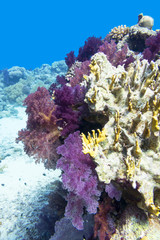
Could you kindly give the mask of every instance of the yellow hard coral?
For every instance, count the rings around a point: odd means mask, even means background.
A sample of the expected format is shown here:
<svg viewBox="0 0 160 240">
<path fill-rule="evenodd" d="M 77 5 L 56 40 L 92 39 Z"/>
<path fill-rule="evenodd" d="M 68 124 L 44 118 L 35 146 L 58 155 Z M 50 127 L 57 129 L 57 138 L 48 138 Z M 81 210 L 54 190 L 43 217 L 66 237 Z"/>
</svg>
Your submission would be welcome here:
<svg viewBox="0 0 160 240">
<path fill-rule="evenodd" d="M 136 168 L 134 159 L 131 158 L 131 156 L 128 156 L 125 160 L 126 165 L 127 169 L 126 174 L 127 172 L 127 178 L 129 179 L 133 177 L 135 173 L 135 166 Z"/>
<path fill-rule="evenodd" d="M 158 125 L 158 121 L 157 112 L 154 111 L 153 113 L 151 126 L 151 130 L 153 133 L 159 131 L 160 129 Z"/>
<path fill-rule="evenodd" d="M 142 151 L 139 145 L 139 142 L 138 142 L 136 133 L 134 133 L 134 135 L 136 139 L 135 145 L 133 149 L 133 153 L 134 157 L 135 157 L 139 158 L 142 154 Z"/>
<path fill-rule="evenodd" d="M 98 79 L 99 81 L 100 75 L 100 69 L 96 61 L 96 60 L 93 59 L 91 62 L 91 64 L 89 65 L 91 73 L 93 73 L 95 76 L 97 81 Z"/>
<path fill-rule="evenodd" d="M 89 132 L 87 138 L 84 133 L 81 134 L 83 147 L 83 153 L 85 154 L 89 153 L 91 157 L 95 158 L 96 154 L 97 156 L 98 147 L 99 143 L 105 140 L 106 136 L 106 130 L 104 127 L 101 132 L 99 129 L 97 129 L 98 133 L 98 137 L 96 132 L 95 134 L 95 130 L 92 130 L 92 137 L 90 133 Z"/>
<path fill-rule="evenodd" d="M 89 100 L 92 104 L 96 103 L 97 91 L 97 87 L 94 87 L 93 91 L 94 91 L 92 96 L 90 97 L 92 98 L 88 98 L 88 102 Z"/>
<path fill-rule="evenodd" d="M 158 216 L 159 216 L 160 212 L 160 207 L 155 205 L 154 203 L 153 196 L 151 195 L 154 195 L 150 193 L 151 196 L 148 200 L 147 202 L 146 200 L 146 204 L 148 208 L 148 212 L 151 214 Z"/>
<path fill-rule="evenodd" d="M 148 240 L 148 238 L 149 237 L 145 236 L 140 239 L 141 240 Z"/>
</svg>

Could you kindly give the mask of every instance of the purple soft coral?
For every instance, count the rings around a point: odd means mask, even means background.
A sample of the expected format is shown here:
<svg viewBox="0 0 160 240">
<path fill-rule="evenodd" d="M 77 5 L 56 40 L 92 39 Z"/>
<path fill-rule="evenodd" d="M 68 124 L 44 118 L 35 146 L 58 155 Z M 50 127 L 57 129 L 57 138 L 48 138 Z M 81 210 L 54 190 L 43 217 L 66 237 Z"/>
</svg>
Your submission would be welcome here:
<svg viewBox="0 0 160 240">
<path fill-rule="evenodd" d="M 118 51 L 117 49 L 117 45 L 114 40 L 110 40 L 112 41 L 110 43 L 106 41 L 104 41 L 103 46 L 102 44 L 99 48 L 99 52 L 102 52 L 106 54 L 107 55 L 107 59 L 111 62 L 113 66 L 117 67 L 119 65 L 123 65 L 125 63 L 127 55 L 128 49 L 127 45 L 126 43 L 122 49 Z"/>
<path fill-rule="evenodd" d="M 122 194 L 122 193 L 119 189 L 118 190 L 112 182 L 110 182 L 110 183 L 106 185 L 105 190 L 107 194 L 108 192 L 108 196 L 112 199 L 114 198 L 118 201 L 120 201 Z"/>
<path fill-rule="evenodd" d="M 67 139 L 64 140 L 64 145 L 57 147 L 57 153 L 63 156 L 57 161 L 57 167 L 63 171 L 62 178 L 63 183 L 65 188 L 69 191 L 68 198 L 67 196 L 68 203 L 66 209 L 66 216 L 71 219 L 73 225 L 78 229 L 83 229 L 83 218 L 82 220 L 83 209 L 85 206 L 89 213 L 96 213 L 98 205 L 98 199 L 100 195 L 100 191 L 98 189 L 98 181 L 97 176 L 94 170 L 96 166 L 88 154 L 85 155 L 82 151 L 82 142 L 79 131 L 76 132 L 69 135 Z"/>
<path fill-rule="evenodd" d="M 97 38 L 93 36 L 94 37 L 90 37 L 85 41 L 85 45 L 84 46 L 79 48 L 79 53 L 77 57 L 77 60 L 82 62 L 90 59 L 92 55 L 93 55 L 97 52 L 100 45 L 102 45 L 102 41 L 101 38 Z"/>
<path fill-rule="evenodd" d="M 56 118 L 61 119 L 58 124 L 63 129 L 61 133 L 62 136 L 66 136 L 70 133 L 74 131 L 79 128 L 80 120 L 80 118 L 82 114 L 84 102 L 85 92 L 84 88 L 77 85 L 75 87 L 71 87 L 64 85 L 63 87 L 55 89 L 54 95 L 55 97 L 55 102 L 57 106 L 56 113 Z"/>
<path fill-rule="evenodd" d="M 75 61 L 76 59 L 76 55 L 75 57 L 74 51 L 72 51 L 66 55 L 68 56 L 66 57 L 65 58 L 65 62 L 69 68 L 70 68 Z"/>
<path fill-rule="evenodd" d="M 86 60 L 87 61 L 82 62 L 80 67 L 76 67 L 74 70 L 74 76 L 70 78 L 70 83 L 72 87 L 75 86 L 81 82 L 82 82 L 83 78 L 83 75 L 88 75 L 90 71 L 90 66 L 89 68 L 90 61 Z"/>
<path fill-rule="evenodd" d="M 159 31 L 156 36 L 152 36 L 148 38 L 145 42 L 145 44 L 147 47 L 143 52 L 143 58 L 148 60 L 150 63 L 150 61 L 155 59 L 156 55 L 159 54 L 160 48 L 160 31 Z"/>
</svg>

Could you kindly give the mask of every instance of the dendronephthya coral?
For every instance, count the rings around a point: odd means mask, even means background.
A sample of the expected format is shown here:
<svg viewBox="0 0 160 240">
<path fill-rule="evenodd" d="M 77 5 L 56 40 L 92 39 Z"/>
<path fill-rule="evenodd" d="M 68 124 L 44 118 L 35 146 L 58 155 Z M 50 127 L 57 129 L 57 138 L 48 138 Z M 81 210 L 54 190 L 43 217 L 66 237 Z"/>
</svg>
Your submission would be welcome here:
<svg viewBox="0 0 160 240">
<path fill-rule="evenodd" d="M 137 61 L 131 64 L 126 71 L 123 66 L 114 67 L 107 59 L 105 54 L 99 52 L 92 56 L 90 67 L 90 73 L 87 77 L 85 74 L 83 84 L 88 85 L 88 90 L 85 96 L 85 100 L 88 105 L 91 114 L 105 115 L 107 120 L 103 125 L 102 134 L 99 130 L 99 138 L 97 134 L 97 140 L 95 147 L 96 151 L 86 151 L 87 138 L 82 135 L 83 143 L 83 149 L 84 153 L 90 153 L 97 165 L 96 170 L 100 181 L 109 184 L 111 180 L 117 181 L 125 196 L 127 192 L 122 187 L 125 182 L 129 182 L 132 186 L 132 192 L 130 189 L 130 194 L 136 194 L 138 206 L 151 214 L 159 215 L 160 205 L 160 143 L 159 131 L 160 109 L 160 64 L 159 60 L 149 63 L 147 60 Z M 105 136 L 102 141 L 97 141 L 101 137 L 105 131 Z M 91 138 L 89 134 L 88 143 L 90 149 Z M 92 138 L 95 139 L 95 132 Z"/>
</svg>

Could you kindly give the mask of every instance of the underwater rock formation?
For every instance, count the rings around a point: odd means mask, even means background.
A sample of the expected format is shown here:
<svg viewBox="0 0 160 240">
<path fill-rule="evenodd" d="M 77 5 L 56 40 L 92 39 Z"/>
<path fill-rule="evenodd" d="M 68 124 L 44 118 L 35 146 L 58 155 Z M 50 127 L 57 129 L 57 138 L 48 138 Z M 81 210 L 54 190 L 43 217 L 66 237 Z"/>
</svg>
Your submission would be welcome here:
<svg viewBox="0 0 160 240">
<path fill-rule="evenodd" d="M 22 67 L 15 66 L 9 69 L 0 70 L 0 86 L 1 98 L 0 107 L 1 109 L 1 105 L 12 104 L 19 106 L 22 106 L 24 99 L 31 93 L 35 92 L 39 86 L 44 86 L 48 89 L 52 83 L 56 82 L 56 78 L 58 75 L 62 75 L 66 73 L 67 69 L 67 66 L 63 60 L 52 63 L 51 67 L 49 64 L 43 64 L 40 68 L 36 68 L 33 70 L 28 70 Z M 1 113 L 0 116 L 1 118 Z"/>
</svg>

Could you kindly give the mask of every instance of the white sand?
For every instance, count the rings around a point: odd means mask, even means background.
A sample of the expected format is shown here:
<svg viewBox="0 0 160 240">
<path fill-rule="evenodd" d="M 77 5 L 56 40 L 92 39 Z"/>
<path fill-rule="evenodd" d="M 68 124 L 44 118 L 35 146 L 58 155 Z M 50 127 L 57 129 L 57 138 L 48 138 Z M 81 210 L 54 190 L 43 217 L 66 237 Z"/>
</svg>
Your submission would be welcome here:
<svg viewBox="0 0 160 240">
<path fill-rule="evenodd" d="M 0 174 L 0 240 L 23 240 L 21 239 L 30 240 L 27 237 L 26 228 L 33 229 L 41 209 L 47 202 L 47 195 L 49 194 L 51 187 L 51 183 L 58 179 L 60 175 L 60 171 L 46 170 L 44 167 L 43 163 L 39 164 L 35 164 L 34 159 L 27 156 L 24 152 L 22 143 L 15 143 L 15 139 L 17 135 L 18 130 L 25 127 L 26 123 L 26 116 L 23 108 L 17 108 L 18 112 L 19 112 L 17 117 L 4 118 L 0 119 L 0 159 L 2 159 L 0 165 L 0 169 L 4 167 L 4 171 Z M 34 232 L 32 232 L 32 233 L 34 237 Z"/>
</svg>

